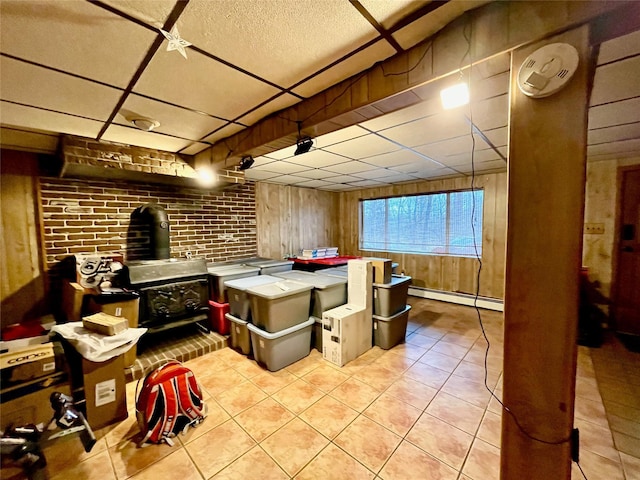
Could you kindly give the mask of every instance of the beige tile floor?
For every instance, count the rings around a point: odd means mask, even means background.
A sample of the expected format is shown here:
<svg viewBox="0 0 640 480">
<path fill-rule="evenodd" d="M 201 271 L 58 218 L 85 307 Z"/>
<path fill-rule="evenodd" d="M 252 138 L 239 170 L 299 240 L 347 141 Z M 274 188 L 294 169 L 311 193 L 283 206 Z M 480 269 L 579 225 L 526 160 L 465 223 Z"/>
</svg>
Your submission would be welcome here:
<svg viewBox="0 0 640 480">
<path fill-rule="evenodd" d="M 83 453 L 79 440 L 69 439 L 46 450 L 52 480 L 81 479 L 247 479 L 421 479 L 486 480 L 499 479 L 501 409 L 483 384 L 484 343 L 473 308 L 413 298 L 406 343 L 387 351 L 376 347 L 341 369 L 327 363 L 315 349 L 307 358 L 273 374 L 263 369 L 254 362 L 228 348 L 188 362 L 205 390 L 210 415 L 202 425 L 181 437 L 174 447 L 159 444 L 137 449 L 134 440 L 138 431 L 132 409 L 127 421 L 98 431 L 99 441 L 90 454 Z M 639 355 L 608 346 L 601 349 L 579 348 L 575 424 L 581 429 L 581 465 L 589 480 L 640 479 L 639 437 L 640 413 Z M 490 344 L 487 384 L 498 397 L 501 393 L 502 346 L 502 315 L 495 312 L 481 311 Z M 135 383 L 127 385 L 129 407 L 133 406 Z M 574 464 L 571 479 L 583 478 Z"/>
</svg>

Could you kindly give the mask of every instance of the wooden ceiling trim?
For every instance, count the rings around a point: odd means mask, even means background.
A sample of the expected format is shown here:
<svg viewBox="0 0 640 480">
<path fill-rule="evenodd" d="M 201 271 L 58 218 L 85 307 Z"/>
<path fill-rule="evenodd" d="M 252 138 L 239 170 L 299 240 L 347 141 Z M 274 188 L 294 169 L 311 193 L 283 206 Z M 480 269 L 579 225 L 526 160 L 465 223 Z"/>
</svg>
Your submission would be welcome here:
<svg viewBox="0 0 640 480">
<path fill-rule="evenodd" d="M 198 154 L 216 163 L 229 159 L 238 160 L 244 155 L 276 150 L 265 145 L 294 145 L 298 134 L 295 120 L 308 119 L 303 125 L 303 134 L 313 134 L 316 126 L 339 116 L 343 117 L 367 106 L 445 76 L 459 70 L 461 61 L 468 54 L 465 64 L 480 62 L 494 56 L 531 42 L 537 41 L 587 22 L 618 9 L 635 9 L 634 1 L 616 2 L 580 2 L 580 9 L 572 1 L 544 2 L 543 7 L 536 2 L 497 2 L 488 4 L 473 11 L 448 25 L 431 40 L 427 40 L 321 92 L 291 107 L 285 109 L 262 120 L 249 128 L 217 142 L 212 148 Z M 383 74 L 381 66 L 388 72 L 397 72 L 392 76 Z M 361 115 L 352 115 L 354 125 Z M 466 34 L 470 38 L 471 50 L 465 39 Z M 425 55 L 425 48 L 432 51 Z"/>
</svg>

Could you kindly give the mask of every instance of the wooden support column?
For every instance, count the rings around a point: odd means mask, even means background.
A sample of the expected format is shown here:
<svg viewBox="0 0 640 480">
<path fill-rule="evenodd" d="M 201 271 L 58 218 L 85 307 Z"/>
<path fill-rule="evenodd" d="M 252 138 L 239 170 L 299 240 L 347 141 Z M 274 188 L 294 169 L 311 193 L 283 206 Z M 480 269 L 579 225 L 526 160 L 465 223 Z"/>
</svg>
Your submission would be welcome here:
<svg viewBox="0 0 640 480">
<path fill-rule="evenodd" d="M 558 445 L 552 445 L 535 440 L 522 433 L 510 415 L 502 412 L 501 480 L 569 479 L 571 475 L 571 458 L 569 438 L 573 424 L 577 347 L 576 343 L 579 299 L 578 281 L 581 258 L 585 179 L 588 90 L 590 79 L 588 26 L 585 25 L 555 37 L 515 50 L 512 57 L 509 161 L 508 170 L 508 215 L 504 306 L 505 322 L 503 401 L 529 435 Z M 522 94 L 517 86 L 518 69 L 526 57 L 541 46 L 557 42 L 569 43 L 579 51 L 580 63 L 577 72 L 564 89 L 547 98 L 533 99 Z"/>
</svg>

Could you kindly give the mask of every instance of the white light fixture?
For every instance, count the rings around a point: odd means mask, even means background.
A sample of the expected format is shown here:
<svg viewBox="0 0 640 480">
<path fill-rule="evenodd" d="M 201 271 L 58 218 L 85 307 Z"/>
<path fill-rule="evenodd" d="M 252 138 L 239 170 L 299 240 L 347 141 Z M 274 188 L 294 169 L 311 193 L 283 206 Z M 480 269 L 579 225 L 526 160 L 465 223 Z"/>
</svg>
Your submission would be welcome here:
<svg viewBox="0 0 640 480">
<path fill-rule="evenodd" d="M 447 109 L 451 109 L 468 104 L 469 102 L 469 89 L 467 83 L 462 82 L 442 90 L 440 93 L 443 108 Z"/>
<path fill-rule="evenodd" d="M 217 178 L 212 168 L 208 166 L 196 168 L 196 172 L 198 176 L 198 182 L 201 186 L 206 187 L 210 187 L 215 185 Z"/>
<path fill-rule="evenodd" d="M 149 132 L 160 126 L 160 122 L 156 120 L 150 118 L 144 117 L 127 117 L 127 120 L 138 129 Z"/>
</svg>

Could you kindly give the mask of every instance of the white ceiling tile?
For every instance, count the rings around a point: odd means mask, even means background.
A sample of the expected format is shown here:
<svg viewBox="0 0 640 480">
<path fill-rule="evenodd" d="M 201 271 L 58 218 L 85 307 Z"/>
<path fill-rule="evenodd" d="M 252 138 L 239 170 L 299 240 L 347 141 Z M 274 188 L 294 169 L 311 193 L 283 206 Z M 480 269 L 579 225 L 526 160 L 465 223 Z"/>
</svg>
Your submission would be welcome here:
<svg viewBox="0 0 640 480">
<path fill-rule="evenodd" d="M 442 165 L 436 163 L 428 160 L 424 160 L 420 162 L 415 162 L 403 165 L 388 168 L 393 172 L 397 172 L 414 175 L 415 173 L 438 169 L 442 168 Z"/>
<path fill-rule="evenodd" d="M 599 67 L 596 70 L 590 104 L 594 106 L 640 96 L 640 81 L 637 76 L 640 71 L 640 56 L 637 56 Z"/>
<path fill-rule="evenodd" d="M 251 168 L 245 171 L 245 178 L 250 180 L 257 181 L 264 180 L 280 176 L 280 174 L 274 172 L 270 172 L 262 170 L 256 170 L 255 168 Z"/>
<path fill-rule="evenodd" d="M 506 171 L 507 167 L 507 163 L 501 160 L 491 160 L 483 162 L 479 162 L 473 166 L 476 174 L 499 171 Z M 460 171 L 464 173 L 471 173 L 472 169 L 470 164 L 455 166 L 455 169 Z"/>
<path fill-rule="evenodd" d="M 365 136 L 357 138 L 327 147 L 326 150 L 342 155 L 349 158 L 358 159 L 362 159 L 373 155 L 395 151 L 400 149 L 399 146 L 374 134 L 370 134 Z"/>
<path fill-rule="evenodd" d="M 338 143 L 355 138 L 366 135 L 370 133 L 357 125 L 348 127 L 326 134 L 314 138 L 314 145 L 318 148 L 323 148 Z"/>
<path fill-rule="evenodd" d="M 589 108 L 589 114 L 588 129 L 594 129 L 615 125 L 640 121 L 640 97 L 637 98 L 621 101 Z"/>
<path fill-rule="evenodd" d="M 372 16 L 376 21 L 386 29 L 388 29 L 407 16 L 427 4 L 425 1 L 407 0 L 382 1 L 378 0 L 359 0 L 362 5 Z"/>
<path fill-rule="evenodd" d="M 356 161 L 346 161 L 343 163 L 334 165 L 326 167 L 325 170 L 332 172 L 343 174 L 352 174 L 369 170 L 373 168 L 371 165 L 362 162 Z"/>
<path fill-rule="evenodd" d="M 392 173 L 389 169 L 383 168 L 378 168 L 362 172 L 359 172 L 353 175 L 364 179 L 380 179 L 382 182 L 384 179 L 384 177 L 388 176 Z"/>
<path fill-rule="evenodd" d="M 640 151 L 640 139 L 629 139 L 631 140 L 619 141 L 614 143 L 610 143 L 595 145 L 589 145 L 587 148 L 588 157 L 601 155 L 620 154 L 627 154 Z"/>
<path fill-rule="evenodd" d="M 316 188 L 325 186 L 330 185 L 333 183 L 322 180 L 307 180 L 297 183 L 293 184 L 298 187 L 309 188 Z"/>
<path fill-rule="evenodd" d="M 333 177 L 336 175 L 335 172 L 331 172 L 321 169 L 312 169 L 308 170 L 295 174 L 298 176 L 310 179 L 325 179 L 329 177 Z"/>
<path fill-rule="evenodd" d="M 287 93 L 281 95 L 257 109 L 248 114 L 243 116 L 238 119 L 238 122 L 248 125 L 252 125 L 258 122 L 258 121 L 272 113 L 279 111 L 298 103 L 300 99 Z"/>
<path fill-rule="evenodd" d="M 489 140 L 494 146 L 499 147 L 506 146 L 508 142 L 508 127 L 502 127 L 494 129 L 483 130 L 483 133 Z M 477 142 L 476 140 L 477 148 L 479 148 L 478 140 Z M 482 145 L 487 145 L 483 140 Z"/>
<path fill-rule="evenodd" d="M 155 39 L 157 34 L 88 2 L 70 1 L 30 1 L 0 1 L 0 15 L 2 22 L 0 49 L 5 53 L 70 72 L 123 88 L 127 86 Z"/>
<path fill-rule="evenodd" d="M 337 191 L 350 191 L 359 189 L 359 187 L 351 185 L 345 184 L 331 184 L 324 187 L 319 187 L 320 190 Z"/>
<path fill-rule="evenodd" d="M 262 156 L 254 158 L 254 162 L 253 166 L 254 168 L 256 167 L 265 165 L 273 162 L 276 160 L 267 157 L 265 156 Z"/>
<path fill-rule="evenodd" d="M 177 51 L 168 52 L 161 48 L 154 56 L 135 87 L 133 91 L 230 120 L 240 116 L 254 106 L 273 96 L 278 90 L 273 87 L 224 65 L 192 50 L 188 52 L 188 59 L 184 59 Z"/>
<path fill-rule="evenodd" d="M 175 0 L 156 0 L 150 1 L 128 0 L 102 0 L 106 3 L 121 11 L 150 25 L 161 28 L 176 4 Z"/>
<path fill-rule="evenodd" d="M 135 145 L 150 148 L 162 150 L 169 152 L 176 152 L 193 143 L 187 140 L 168 136 L 157 133 L 141 131 L 133 127 L 125 127 L 112 124 L 106 131 L 102 137 L 103 140 L 130 145 Z"/>
<path fill-rule="evenodd" d="M 445 166 L 457 167 L 463 165 L 471 165 L 471 153 L 469 152 L 453 155 L 438 158 Z M 500 160 L 507 165 L 493 149 L 486 149 L 484 150 L 476 151 L 474 154 L 474 163 L 477 164 L 488 161 Z"/>
<path fill-rule="evenodd" d="M 364 71 L 379 61 L 393 56 L 397 51 L 385 41 L 381 40 L 323 72 L 315 76 L 294 89 L 294 92 L 305 97 L 309 97 L 327 88 L 328 85 L 333 85 L 352 76 L 356 73 Z"/>
<path fill-rule="evenodd" d="M 380 155 L 372 156 L 365 159 L 364 162 L 378 167 L 390 167 L 407 164 L 421 160 L 423 158 L 417 155 L 416 155 L 409 150 L 404 149 Z"/>
<path fill-rule="evenodd" d="M 460 176 L 460 172 L 444 167 L 446 168 L 441 168 L 436 170 L 432 170 L 420 172 L 414 175 L 415 177 L 425 179 L 430 179 L 446 177 Z"/>
<path fill-rule="evenodd" d="M 320 168 L 345 162 L 347 160 L 343 157 L 324 150 L 312 150 L 308 152 L 291 158 L 290 157 L 289 161 L 308 168 Z"/>
<path fill-rule="evenodd" d="M 2 101 L 0 111 L 0 123 L 7 125 L 11 125 L 20 126 L 52 132 L 56 132 L 93 138 L 97 137 L 104 123 L 101 122 L 30 107 L 3 102 Z"/>
<path fill-rule="evenodd" d="M 396 127 L 384 130 L 380 133 L 386 137 L 405 146 L 412 147 L 436 141 L 460 136 L 466 134 L 469 130 L 469 124 L 465 121 L 464 117 L 460 112 L 454 111 L 443 112 L 443 113 Z"/>
<path fill-rule="evenodd" d="M 379 186 L 386 185 L 386 183 L 381 181 L 369 180 L 360 180 L 362 181 L 352 182 L 349 184 L 360 188 L 373 187 Z"/>
<path fill-rule="evenodd" d="M 471 93 L 471 98 L 473 103 L 477 102 L 481 100 L 501 95 L 505 95 L 508 97 L 510 81 L 510 73 L 509 71 L 481 80 L 470 85 Z"/>
<path fill-rule="evenodd" d="M 636 139 L 640 138 L 640 122 L 635 123 L 615 126 L 594 130 L 590 130 L 588 133 L 588 144 L 590 145 L 613 142 L 623 140 Z"/>
<path fill-rule="evenodd" d="M 204 50 L 284 87 L 288 87 L 377 36 L 377 32 L 361 14 L 347 2 L 332 0 L 298 0 L 294 1 L 280 0 L 219 0 L 215 1 L 201 0 L 192 0 L 180 18 L 180 31 L 183 37 Z"/>
<path fill-rule="evenodd" d="M 464 136 L 457 137 L 442 141 L 419 146 L 412 148 L 416 151 L 434 159 L 438 159 L 444 156 L 457 154 L 465 152 L 470 152 L 472 148 L 472 141 L 470 135 L 462 135 Z M 481 145 L 484 146 L 484 141 Z"/>
<path fill-rule="evenodd" d="M 611 40 L 601 43 L 598 56 L 598 65 L 620 59 L 628 56 L 635 55 L 640 53 L 640 30 L 628 34 Z"/>
<path fill-rule="evenodd" d="M 154 129 L 154 131 L 193 140 L 199 140 L 210 132 L 224 125 L 225 121 L 206 115 L 152 100 L 133 94 L 128 97 L 115 120 L 119 123 L 128 125 L 127 117 L 142 116 L 154 119 L 160 122 L 160 126 Z"/>
<path fill-rule="evenodd" d="M 187 155 L 195 155 L 205 150 L 211 146 L 203 143 L 195 142 L 180 151 L 180 153 Z"/>
<path fill-rule="evenodd" d="M 288 147 L 275 151 L 271 152 L 266 155 L 267 157 L 272 159 L 281 160 L 286 158 L 293 157 L 296 149 L 295 145 Z M 309 153 L 315 151 L 312 149 Z"/>
<path fill-rule="evenodd" d="M 439 99 L 422 102 L 384 115 L 365 122 L 361 123 L 362 126 L 372 131 L 379 131 L 402 124 L 439 113 L 442 109 Z"/>
<path fill-rule="evenodd" d="M 274 177 L 264 180 L 270 183 L 290 184 L 302 182 L 306 180 L 304 177 L 300 177 L 292 175 L 282 175 L 280 176 Z"/>
<path fill-rule="evenodd" d="M 416 180 L 415 176 L 410 175 L 406 174 L 397 174 L 395 175 L 390 175 L 390 176 L 383 179 L 385 183 L 390 183 L 390 184 L 399 182 L 416 181 Z"/>
<path fill-rule="evenodd" d="M 487 130 L 506 126 L 508 124 L 509 106 L 509 95 L 506 94 L 471 104 L 471 113 L 466 112 L 480 130 Z"/>
<path fill-rule="evenodd" d="M 219 140 L 230 136 L 246 128 L 246 127 L 234 123 L 232 124 L 228 124 L 216 132 L 209 135 L 202 139 L 202 140 L 210 143 L 214 143 Z"/>
<path fill-rule="evenodd" d="M 325 180 L 335 183 L 348 183 L 361 180 L 361 179 L 354 176 L 346 175 L 340 175 L 338 176 L 329 177 Z"/>
<path fill-rule="evenodd" d="M 122 94 L 120 90 L 108 87 L 56 72 L 5 57 L 0 57 L 0 94 L 2 99 L 48 109 L 64 113 L 69 113 L 97 120 L 107 120 Z"/>
<path fill-rule="evenodd" d="M 261 170 L 283 174 L 293 174 L 304 171 L 309 169 L 309 167 L 297 165 L 286 161 L 277 161 L 266 164 L 260 166 L 252 167 L 252 170 Z"/>
</svg>

